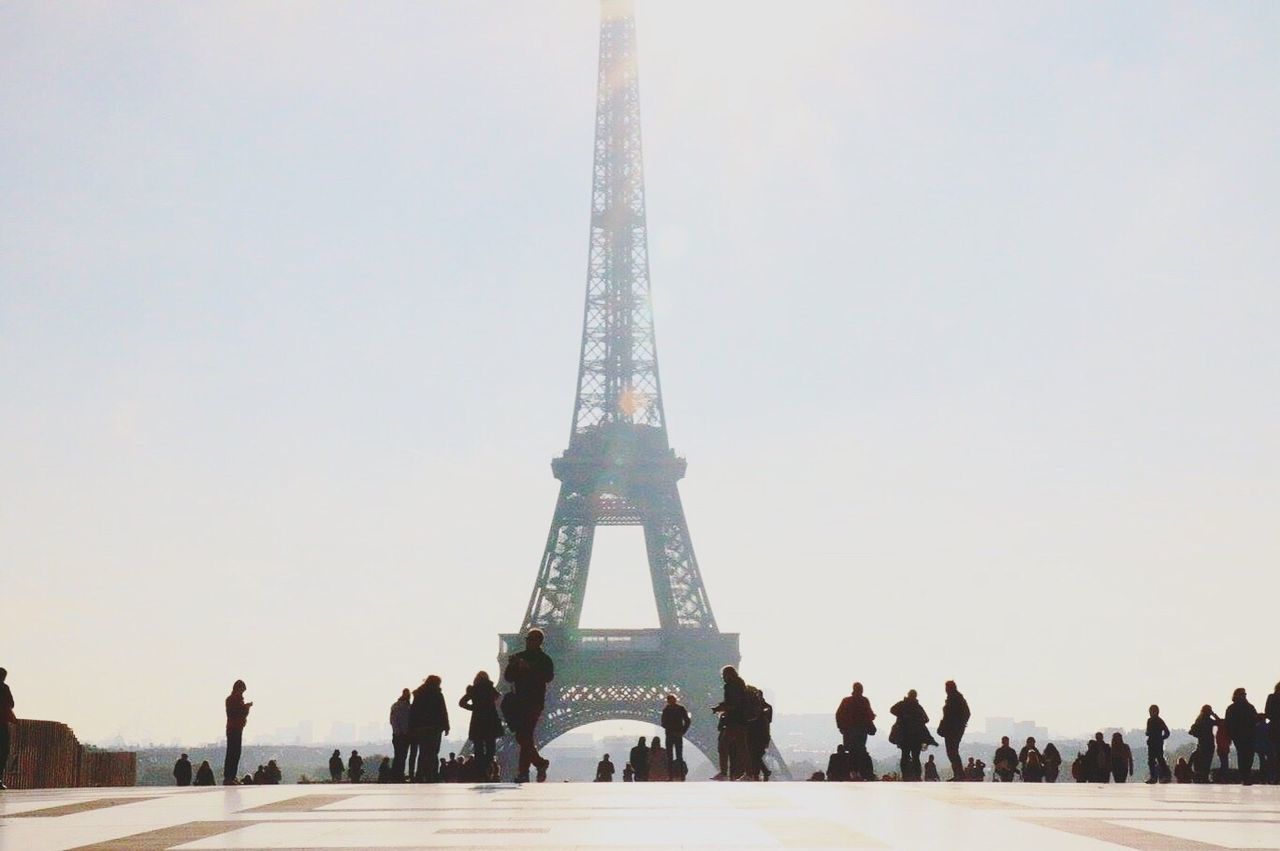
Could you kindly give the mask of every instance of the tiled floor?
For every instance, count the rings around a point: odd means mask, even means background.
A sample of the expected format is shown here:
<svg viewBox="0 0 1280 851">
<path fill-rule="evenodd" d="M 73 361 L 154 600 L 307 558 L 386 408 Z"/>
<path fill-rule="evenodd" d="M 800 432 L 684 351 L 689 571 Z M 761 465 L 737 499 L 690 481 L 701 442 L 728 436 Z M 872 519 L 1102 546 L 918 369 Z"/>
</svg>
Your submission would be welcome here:
<svg viewBox="0 0 1280 851">
<path fill-rule="evenodd" d="M 31 851 L 82 847 L 134 851 L 165 849 L 538 848 L 722 848 L 884 848 L 1135 849 L 1280 849 L 1280 787 L 1031 785 L 1013 784 L 694 784 L 548 784 L 526 786 L 291 786 L 199 789 L 85 789 L 0 792 L 0 850 Z"/>
</svg>

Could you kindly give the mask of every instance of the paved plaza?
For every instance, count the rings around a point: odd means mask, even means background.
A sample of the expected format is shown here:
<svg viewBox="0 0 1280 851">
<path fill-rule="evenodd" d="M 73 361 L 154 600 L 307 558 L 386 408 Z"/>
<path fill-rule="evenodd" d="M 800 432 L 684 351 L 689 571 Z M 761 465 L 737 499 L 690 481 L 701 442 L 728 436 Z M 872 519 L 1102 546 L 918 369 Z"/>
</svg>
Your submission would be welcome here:
<svg viewBox="0 0 1280 851">
<path fill-rule="evenodd" d="M 82 848 L 146 851 L 150 849 L 546 848 L 688 848 L 692 849 L 831 848 L 1134 849 L 1280 849 L 1280 787 L 1096 785 L 820 783 L 550 784 L 523 786 L 308 786 L 33 790 L 0 792 L 0 849 L 7 851 Z"/>
</svg>

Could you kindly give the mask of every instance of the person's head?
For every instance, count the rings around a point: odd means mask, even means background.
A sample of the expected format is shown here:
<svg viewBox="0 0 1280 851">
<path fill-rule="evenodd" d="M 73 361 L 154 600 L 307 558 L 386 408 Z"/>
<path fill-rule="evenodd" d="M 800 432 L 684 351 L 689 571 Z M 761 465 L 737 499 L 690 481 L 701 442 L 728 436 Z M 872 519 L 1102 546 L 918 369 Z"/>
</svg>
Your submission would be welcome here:
<svg viewBox="0 0 1280 851">
<path fill-rule="evenodd" d="M 846 753 L 846 747 L 842 744 L 838 744 L 836 750 L 836 752 L 841 754 Z"/>
<path fill-rule="evenodd" d="M 541 648 L 544 642 L 545 638 L 543 631 L 535 627 L 529 630 L 525 637 L 526 647 L 534 649 Z"/>
<path fill-rule="evenodd" d="M 473 686 L 479 686 L 483 683 L 491 683 L 491 679 L 487 672 L 487 671 L 482 670 L 477 672 L 473 680 Z"/>
<path fill-rule="evenodd" d="M 232 692 L 237 694 L 245 692 L 248 689 L 246 684 L 243 680 L 237 679 L 233 685 Z"/>
<path fill-rule="evenodd" d="M 210 766 L 208 761 L 207 759 L 202 761 L 201 768 L 210 768 Z"/>
<path fill-rule="evenodd" d="M 739 675 L 734 666 L 730 665 L 725 665 L 721 671 L 722 678 L 725 683 L 730 682 L 739 678 Z"/>
<path fill-rule="evenodd" d="M 401 700 L 409 700 L 411 695 L 410 688 L 403 688 L 400 697 Z"/>
<path fill-rule="evenodd" d="M 852 685 L 852 693 L 855 695 L 861 695 L 863 692 L 863 684 L 859 682 L 854 682 Z"/>
<path fill-rule="evenodd" d="M 934 761 L 934 755 L 930 754 L 929 756 L 928 754 L 927 762 L 929 763 L 933 763 Z"/>
<path fill-rule="evenodd" d="M 1246 699 L 1246 689 L 1242 687 L 1234 689 L 1232 698 L 1233 702 L 1238 701 L 1242 701 Z"/>
<path fill-rule="evenodd" d="M 333 752 L 332 756 L 336 756 L 340 757 L 340 750 L 336 748 Z"/>
<path fill-rule="evenodd" d="M 1100 742 L 1104 742 L 1104 736 L 1102 732 L 1098 731 L 1095 735 L 1095 741 Z"/>
<path fill-rule="evenodd" d="M 0 668 L 0 683 L 4 682 L 7 676 L 7 670 L 3 668 Z M 1278 685 L 1276 690 L 1280 691 L 1280 685 Z"/>
<path fill-rule="evenodd" d="M 1026 745 L 1032 747 L 1036 746 L 1036 741 L 1034 737 L 1028 737 L 1026 740 Z"/>
<path fill-rule="evenodd" d="M 665 699 L 667 704 L 674 707 L 678 703 L 677 696 L 673 694 L 667 694 Z"/>
<path fill-rule="evenodd" d="M 1157 717 L 1160 711 L 1158 705 L 1153 704 L 1149 708 L 1149 713 L 1150 717 Z"/>
<path fill-rule="evenodd" d="M 1123 739 L 1122 734 L 1118 731 L 1113 732 L 1111 740 L 1112 744 L 1116 744 L 1121 743 Z"/>
<path fill-rule="evenodd" d="M 358 756 L 358 752 L 355 748 L 351 752 L 351 756 L 353 757 Z"/>
<path fill-rule="evenodd" d="M 188 754 L 184 753 L 182 753 L 180 757 L 181 760 L 188 760 Z"/>
<path fill-rule="evenodd" d="M 1280 682 L 1277 682 L 1274 689 L 1274 693 L 1280 693 Z M 0 668 L 0 681 L 3 681 L 4 675 L 4 670 Z"/>
<path fill-rule="evenodd" d="M 1206 704 L 1201 707 L 1200 714 L 1206 716 L 1212 714 L 1213 712 L 1211 705 Z"/>
<path fill-rule="evenodd" d="M 647 746 L 646 740 L 644 736 L 640 736 L 638 740 L 638 746 L 643 747 Z"/>
<path fill-rule="evenodd" d="M 661 749 L 662 747 L 661 741 L 659 737 L 653 736 L 651 743 L 651 748 L 656 749 Z"/>
<path fill-rule="evenodd" d="M 954 693 L 957 689 L 957 686 L 954 680 L 947 680 L 944 686 L 946 694 Z"/>
<path fill-rule="evenodd" d="M 275 759 L 270 759 L 267 766 L 272 768 L 277 767 L 277 764 Z"/>
<path fill-rule="evenodd" d="M 1001 744 L 1006 747 L 1009 746 L 1010 741 L 1008 736 L 1003 736 L 1001 739 Z"/>
<path fill-rule="evenodd" d="M 428 688 L 440 689 L 442 683 L 442 678 L 433 674 L 424 679 L 424 685 Z"/>
<path fill-rule="evenodd" d="M 917 700 L 917 692 L 915 689 L 911 689 L 907 694 L 907 698 L 911 700 Z"/>
<path fill-rule="evenodd" d="M 610 761 L 610 754 L 606 753 L 603 757 L 603 761 L 608 762 Z"/>
</svg>

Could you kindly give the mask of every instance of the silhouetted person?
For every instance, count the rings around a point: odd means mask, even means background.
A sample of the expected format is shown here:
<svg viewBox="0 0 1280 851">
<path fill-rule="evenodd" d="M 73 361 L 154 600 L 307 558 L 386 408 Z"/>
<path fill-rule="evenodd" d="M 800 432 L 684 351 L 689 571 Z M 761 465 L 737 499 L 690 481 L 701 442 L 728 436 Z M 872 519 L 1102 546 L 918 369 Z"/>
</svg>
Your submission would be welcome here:
<svg viewBox="0 0 1280 851">
<path fill-rule="evenodd" d="M 1264 714 L 1268 721 L 1268 733 L 1270 745 L 1271 757 L 1269 765 L 1269 779 L 1272 784 L 1280 783 L 1280 681 L 1275 686 L 1274 691 L 1266 698 Z"/>
<path fill-rule="evenodd" d="M 528 782 L 530 766 L 536 767 L 538 783 L 546 780 L 549 761 L 539 754 L 536 747 L 536 729 L 545 705 L 547 685 L 554 680 L 554 661 L 543 651 L 544 633 L 535 627 L 526 634 L 524 650 L 510 656 L 504 676 L 505 680 L 513 685 L 518 707 L 518 723 L 515 730 L 519 751 L 517 782 Z"/>
<path fill-rule="evenodd" d="M 1117 731 L 1112 734 L 1110 745 L 1110 751 L 1111 773 L 1115 783 L 1125 783 L 1128 777 L 1134 775 L 1134 766 L 1131 748 L 1125 742 L 1121 733 Z M 1163 763 L 1163 754 L 1160 759 Z M 1150 782 L 1156 782 L 1155 778 Z"/>
<path fill-rule="evenodd" d="M 486 671 L 478 671 L 471 685 L 467 686 L 459 705 L 472 713 L 468 728 L 468 737 L 473 744 L 477 775 L 482 779 L 488 777 L 489 765 L 493 762 L 496 746 L 496 741 L 504 732 L 498 709 L 499 694 Z"/>
<path fill-rule="evenodd" d="M 933 741 L 927 729 L 928 715 L 918 701 L 916 690 L 911 689 L 904 699 L 893 705 L 890 711 L 896 718 L 890 739 L 901 751 L 901 776 L 904 781 L 920 781 L 922 772 L 920 754 L 923 747 Z"/>
<path fill-rule="evenodd" d="M 595 778 L 595 782 L 612 782 L 615 771 L 615 767 L 610 758 L 610 754 L 605 754 L 597 765 Z"/>
<path fill-rule="evenodd" d="M 186 787 L 191 785 L 193 776 L 193 767 L 189 760 L 188 754 L 183 753 L 176 762 L 172 772 L 178 787 Z"/>
<path fill-rule="evenodd" d="M 934 756 L 930 753 L 924 765 L 924 780 L 927 782 L 938 782 L 940 778 Z"/>
<path fill-rule="evenodd" d="M 1238 688 L 1233 693 L 1232 702 L 1224 714 L 1224 722 L 1230 735 L 1232 743 L 1236 747 L 1238 767 L 1241 774 L 1242 785 L 1252 785 L 1252 769 L 1254 754 L 1255 729 L 1257 714 L 1255 707 L 1247 700 L 1245 688 Z"/>
<path fill-rule="evenodd" d="M 243 680 L 237 680 L 233 685 L 232 691 L 225 700 L 227 748 L 225 756 L 223 778 L 224 785 L 236 785 L 239 763 L 241 757 L 243 732 L 246 725 L 248 715 L 253 703 L 244 701 L 244 694 L 248 687 Z"/>
<path fill-rule="evenodd" d="M 1215 748 L 1215 728 L 1220 722 L 1210 705 L 1205 704 L 1189 729 L 1189 734 L 1197 740 L 1196 750 L 1193 752 L 1191 761 L 1194 780 L 1198 783 L 1208 783 L 1210 779 Z"/>
<path fill-rule="evenodd" d="M 418 748 L 416 774 L 415 779 L 419 782 L 440 782 L 438 760 L 443 736 L 449 734 L 450 724 L 446 703 L 441 690 L 442 680 L 438 675 L 429 675 L 414 693 L 414 699 L 411 705 L 411 735 Z"/>
<path fill-rule="evenodd" d="M 637 744 L 631 748 L 629 755 L 631 765 L 634 771 L 636 782 L 644 782 L 649 780 L 649 749 L 644 736 L 638 738 Z"/>
<path fill-rule="evenodd" d="M 1220 774 L 1220 782 L 1228 782 L 1229 762 L 1231 743 L 1231 735 L 1224 720 L 1219 720 L 1215 737 L 1215 748 L 1219 760 Z"/>
<path fill-rule="evenodd" d="M 746 775 L 749 769 L 747 685 L 734 666 L 726 665 L 721 671 L 723 683 L 723 700 L 711 710 L 719 716 L 719 752 L 720 772 L 715 779 L 736 780 Z"/>
<path fill-rule="evenodd" d="M 836 751 L 829 756 L 828 764 L 825 776 L 828 781 L 848 781 L 852 779 L 852 760 L 844 743 L 837 746 Z"/>
<path fill-rule="evenodd" d="M 2 780 L 8 768 L 11 750 L 12 734 L 11 725 L 18 723 L 14 712 L 15 702 L 11 689 L 6 682 L 7 676 L 7 670 L 0 667 L 0 790 L 7 789 Z"/>
<path fill-rule="evenodd" d="M 357 750 L 353 749 L 348 760 L 347 767 L 347 774 L 351 783 L 360 783 L 364 773 L 364 762 Z"/>
<path fill-rule="evenodd" d="M 1034 737 L 1028 737 L 1023 747 L 1018 753 L 1018 763 L 1021 770 L 1024 782 L 1027 782 L 1026 771 L 1026 766 L 1029 758 L 1035 757 L 1037 765 L 1042 765 L 1042 759 Z"/>
<path fill-rule="evenodd" d="M 1039 783 L 1043 781 L 1044 777 L 1044 769 L 1041 753 L 1037 750 L 1033 749 L 1026 752 L 1025 760 L 1021 764 L 1021 769 L 1023 782 Z"/>
<path fill-rule="evenodd" d="M 377 772 L 377 783 L 384 784 L 398 782 L 399 778 L 394 769 L 392 759 L 384 756 L 381 760 Z"/>
<path fill-rule="evenodd" d="M 635 774 L 633 766 L 629 762 L 624 766 L 623 775 L 623 782 L 634 782 Z"/>
<path fill-rule="evenodd" d="M 748 755 L 748 774 L 751 779 L 767 781 L 771 774 L 764 762 L 764 757 L 770 741 L 773 707 L 765 698 L 762 691 L 757 687 L 749 685 L 747 689 L 748 722 L 747 727 Z"/>
<path fill-rule="evenodd" d="M 651 739 L 649 754 L 648 771 L 648 782 L 664 782 L 670 780 L 669 769 L 665 749 L 660 738 L 656 736 Z"/>
<path fill-rule="evenodd" d="M 265 766 L 260 764 L 253 773 L 252 778 L 253 785 L 266 785 Z"/>
<path fill-rule="evenodd" d="M 1110 782 L 1111 766 L 1111 759 L 1110 748 L 1106 742 L 1102 732 L 1096 732 L 1094 739 L 1088 743 L 1086 752 L 1087 766 L 1087 778 L 1090 782 L 1105 783 Z"/>
<path fill-rule="evenodd" d="M 1045 782 L 1055 783 L 1059 777 L 1062 760 L 1060 753 L 1054 744 L 1050 742 L 1046 744 L 1043 754 L 1042 761 L 1044 768 L 1044 776 Z"/>
<path fill-rule="evenodd" d="M 993 757 L 993 770 L 995 775 L 1000 781 L 1008 783 L 1013 781 L 1014 776 L 1017 772 L 1018 760 L 1018 753 L 1011 747 L 1009 737 L 1005 736 L 1001 740 L 1001 745 L 996 750 Z"/>
<path fill-rule="evenodd" d="M 1267 782 L 1270 775 L 1270 769 L 1272 762 L 1271 746 L 1267 721 L 1265 714 L 1258 714 L 1255 726 L 1254 746 L 1259 765 L 1259 773 L 1263 782 Z"/>
<path fill-rule="evenodd" d="M 198 787 L 211 787 L 216 785 L 214 773 L 212 768 L 207 760 L 204 760 L 197 770 L 194 785 Z"/>
<path fill-rule="evenodd" d="M 390 707 L 389 720 L 392 732 L 393 759 L 392 770 L 396 777 L 402 782 L 405 778 L 406 763 L 411 734 L 411 691 L 405 687 L 398 698 Z"/>
<path fill-rule="evenodd" d="M 937 731 L 944 741 L 946 753 L 952 769 L 952 780 L 961 780 L 964 776 L 964 768 L 959 751 L 959 746 L 970 718 L 970 709 L 964 696 L 959 692 L 955 682 L 950 680 L 945 683 L 946 696 L 940 722 Z"/>
<path fill-rule="evenodd" d="M 278 785 L 282 779 L 282 773 L 275 759 L 270 759 L 267 764 L 265 771 L 267 782 L 271 785 Z"/>
<path fill-rule="evenodd" d="M 686 707 L 678 703 L 676 695 L 669 693 L 666 697 L 666 703 L 661 714 L 661 724 L 665 737 L 666 756 L 669 764 L 674 765 L 679 761 L 683 761 L 683 745 L 684 737 L 691 725 L 691 717 Z"/>
<path fill-rule="evenodd" d="M 1173 775 L 1176 783 L 1189 783 L 1194 781 L 1194 773 L 1186 758 L 1179 757 L 1177 760 L 1173 769 Z"/>
<path fill-rule="evenodd" d="M 853 682 L 851 694 L 842 700 L 836 712 L 836 725 L 841 734 L 845 750 L 849 755 L 851 776 L 866 780 L 872 779 L 874 774 L 867 748 L 867 737 L 876 733 L 874 722 L 876 716 L 863 692 L 863 685 L 859 682 Z"/>
<path fill-rule="evenodd" d="M 1153 784 L 1159 782 L 1169 771 L 1164 752 L 1164 744 L 1171 734 L 1167 725 L 1160 716 L 1158 704 L 1149 706 L 1149 717 L 1147 721 L 1145 734 L 1148 752 L 1148 759 L 1149 777 L 1146 783 Z"/>
<path fill-rule="evenodd" d="M 335 748 L 329 760 L 328 765 L 332 783 L 340 783 L 345 770 L 345 766 L 339 750 Z"/>
</svg>

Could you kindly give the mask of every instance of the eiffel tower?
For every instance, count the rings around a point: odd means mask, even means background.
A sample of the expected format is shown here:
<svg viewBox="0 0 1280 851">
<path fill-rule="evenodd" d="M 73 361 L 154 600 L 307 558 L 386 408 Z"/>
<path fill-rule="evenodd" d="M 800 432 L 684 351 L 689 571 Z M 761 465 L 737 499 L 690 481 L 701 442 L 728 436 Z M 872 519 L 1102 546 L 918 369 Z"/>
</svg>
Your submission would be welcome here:
<svg viewBox="0 0 1280 851">
<path fill-rule="evenodd" d="M 500 635 L 499 669 L 503 671 L 509 654 L 523 648 L 523 633 L 535 626 L 545 631 L 545 648 L 557 665 L 537 737 L 538 747 L 577 727 L 602 720 L 630 719 L 656 723 L 667 693 L 676 694 L 694 718 L 687 739 L 715 763 L 717 754 L 716 720 L 709 709 L 722 698 L 721 667 L 740 663 L 739 636 L 718 629 L 699 570 L 677 486 L 687 463 L 669 447 L 651 307 L 634 14 L 630 0 L 602 0 L 587 287 L 577 388 L 568 449 L 551 464 L 561 486 L 539 570 L 520 633 Z M 596 526 L 642 526 L 659 621 L 658 629 L 583 629 L 579 626 Z M 767 759 L 782 777 L 790 775 L 773 746 Z"/>
</svg>

